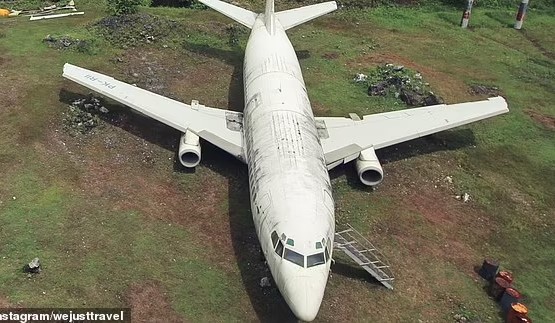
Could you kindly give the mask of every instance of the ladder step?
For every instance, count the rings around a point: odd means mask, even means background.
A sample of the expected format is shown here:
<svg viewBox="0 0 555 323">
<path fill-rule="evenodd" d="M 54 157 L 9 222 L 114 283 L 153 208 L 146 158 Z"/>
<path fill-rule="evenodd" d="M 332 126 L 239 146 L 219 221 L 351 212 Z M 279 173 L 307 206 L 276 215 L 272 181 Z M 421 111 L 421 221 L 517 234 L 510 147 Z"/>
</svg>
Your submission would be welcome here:
<svg viewBox="0 0 555 323">
<path fill-rule="evenodd" d="M 365 262 L 360 264 L 360 266 L 366 266 L 364 265 L 374 264 L 379 262 L 381 261 L 371 261 L 369 262 Z"/>
<path fill-rule="evenodd" d="M 353 230 L 351 229 L 347 229 L 336 233 L 336 235 L 340 235 L 345 233 L 350 232 Z"/>
<path fill-rule="evenodd" d="M 372 252 L 377 250 L 375 249 L 365 249 L 361 250 L 358 252 L 362 253 L 367 252 Z"/>
<path fill-rule="evenodd" d="M 376 269 L 389 268 L 389 266 L 385 265 L 383 266 L 376 267 Z"/>
</svg>

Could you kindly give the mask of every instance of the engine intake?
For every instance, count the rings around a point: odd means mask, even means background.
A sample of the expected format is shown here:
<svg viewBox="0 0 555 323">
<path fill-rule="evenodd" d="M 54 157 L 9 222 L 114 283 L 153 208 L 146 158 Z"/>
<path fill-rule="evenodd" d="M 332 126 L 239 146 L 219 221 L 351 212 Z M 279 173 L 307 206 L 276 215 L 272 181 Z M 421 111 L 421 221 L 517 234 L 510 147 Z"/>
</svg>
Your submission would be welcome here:
<svg viewBox="0 0 555 323">
<path fill-rule="evenodd" d="M 362 151 L 357 159 L 356 164 L 357 173 L 358 173 L 360 181 L 365 185 L 370 186 L 375 186 L 381 183 L 383 179 L 383 170 L 381 165 L 375 153 L 374 148 L 369 148 Z"/>
<path fill-rule="evenodd" d="M 200 162 L 201 158 L 201 150 L 199 136 L 188 130 L 181 136 L 178 153 L 179 159 L 182 165 L 188 168 L 192 168 L 197 166 Z"/>
</svg>

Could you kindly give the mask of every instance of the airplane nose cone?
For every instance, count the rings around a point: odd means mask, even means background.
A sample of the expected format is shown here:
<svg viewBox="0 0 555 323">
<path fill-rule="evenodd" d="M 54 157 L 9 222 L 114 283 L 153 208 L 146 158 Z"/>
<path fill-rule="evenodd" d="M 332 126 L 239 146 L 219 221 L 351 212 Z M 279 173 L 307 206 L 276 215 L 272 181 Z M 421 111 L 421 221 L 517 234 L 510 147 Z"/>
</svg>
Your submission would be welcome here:
<svg viewBox="0 0 555 323">
<path fill-rule="evenodd" d="M 296 277 L 288 280 L 285 286 L 285 298 L 292 311 L 298 319 L 307 322 L 313 321 L 318 313 L 323 297 L 326 281 L 318 277 Z"/>
</svg>

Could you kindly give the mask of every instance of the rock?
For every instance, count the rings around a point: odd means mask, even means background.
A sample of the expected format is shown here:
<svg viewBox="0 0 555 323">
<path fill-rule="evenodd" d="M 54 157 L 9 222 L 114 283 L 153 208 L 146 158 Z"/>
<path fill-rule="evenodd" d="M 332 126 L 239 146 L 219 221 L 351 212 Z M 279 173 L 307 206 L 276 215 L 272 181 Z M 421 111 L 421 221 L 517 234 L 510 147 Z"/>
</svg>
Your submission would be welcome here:
<svg viewBox="0 0 555 323">
<path fill-rule="evenodd" d="M 86 98 L 78 99 L 73 101 L 64 115 L 64 128 L 74 135 L 78 133 L 85 134 L 100 124 L 100 120 L 98 116 L 99 113 L 105 114 L 110 112 L 106 108 L 102 106 L 101 101 L 96 97 L 91 94 Z"/>
<path fill-rule="evenodd" d="M 498 96 L 501 92 L 498 87 L 494 86 L 489 86 L 480 84 L 470 85 L 470 92 L 473 94 L 478 95 Z"/>
<path fill-rule="evenodd" d="M 24 271 L 28 273 L 40 273 L 41 271 L 40 263 L 39 258 L 34 258 L 31 262 L 24 267 Z"/>
<path fill-rule="evenodd" d="M 404 66 L 403 65 L 399 65 L 397 66 L 393 66 L 392 70 L 393 69 L 395 71 L 400 71 L 404 69 Z"/>
<path fill-rule="evenodd" d="M 267 287 L 271 287 L 270 279 L 267 277 L 263 277 L 262 279 L 261 277 L 260 284 L 259 282 L 260 287 L 264 288 Z"/>
<path fill-rule="evenodd" d="M 354 78 L 353 81 L 356 83 L 361 83 L 366 81 L 367 79 L 367 75 L 361 73 L 357 73 Z"/>
<path fill-rule="evenodd" d="M 439 97 L 432 93 L 431 93 L 426 97 L 424 99 L 424 105 L 427 106 L 442 104 L 445 102 Z"/>
<path fill-rule="evenodd" d="M 137 73 L 133 73 L 132 76 L 136 78 L 140 77 L 139 76 L 139 74 Z"/>
<path fill-rule="evenodd" d="M 378 95 L 382 96 L 386 95 L 388 87 L 388 83 L 387 81 L 383 81 L 374 85 L 371 85 L 368 90 L 368 94 L 372 96 L 378 96 Z"/>
<path fill-rule="evenodd" d="M 469 194 L 465 192 L 462 197 L 464 203 L 468 202 L 470 199 L 471 198 Z"/>
<path fill-rule="evenodd" d="M 446 182 L 450 184 L 454 183 L 453 182 L 453 180 L 451 176 L 446 176 L 445 179 Z"/>
<path fill-rule="evenodd" d="M 402 88 L 400 92 L 400 99 L 408 105 L 413 106 L 422 106 L 424 102 L 424 100 L 422 96 L 416 92 L 411 90 L 406 89 Z"/>
</svg>

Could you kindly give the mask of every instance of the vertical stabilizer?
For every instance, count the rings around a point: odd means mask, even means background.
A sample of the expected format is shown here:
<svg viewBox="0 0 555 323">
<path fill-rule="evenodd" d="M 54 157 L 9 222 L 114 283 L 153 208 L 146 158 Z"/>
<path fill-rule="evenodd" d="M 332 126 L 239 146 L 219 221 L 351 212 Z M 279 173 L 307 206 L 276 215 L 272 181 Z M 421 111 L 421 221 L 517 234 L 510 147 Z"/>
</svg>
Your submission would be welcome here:
<svg viewBox="0 0 555 323">
<path fill-rule="evenodd" d="M 266 0 L 265 17 L 265 24 L 267 29 L 270 34 L 274 34 L 275 28 L 275 23 L 274 4 L 274 0 Z"/>
</svg>

